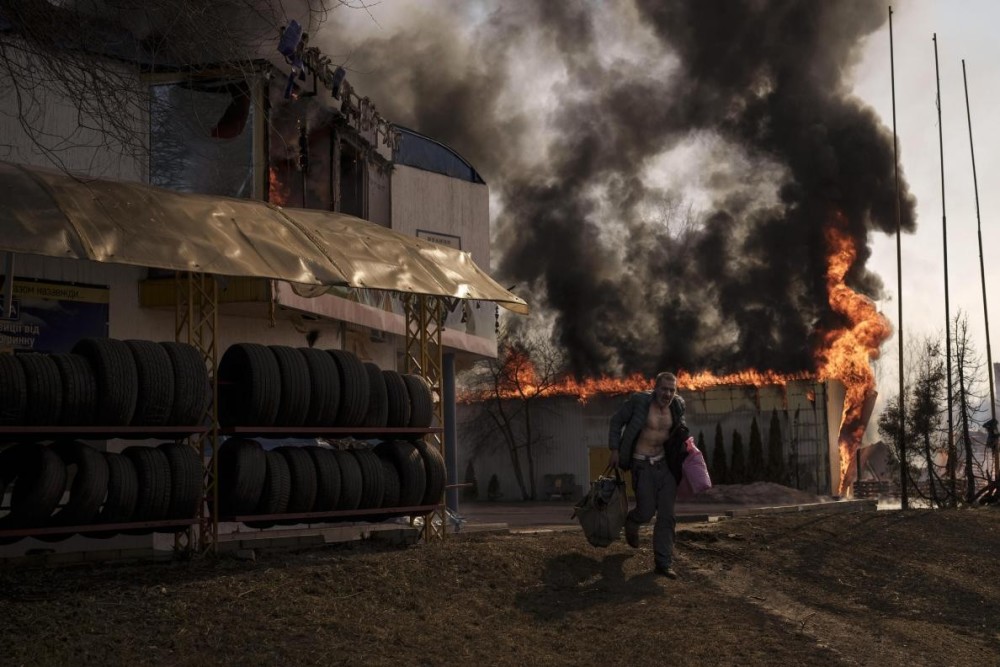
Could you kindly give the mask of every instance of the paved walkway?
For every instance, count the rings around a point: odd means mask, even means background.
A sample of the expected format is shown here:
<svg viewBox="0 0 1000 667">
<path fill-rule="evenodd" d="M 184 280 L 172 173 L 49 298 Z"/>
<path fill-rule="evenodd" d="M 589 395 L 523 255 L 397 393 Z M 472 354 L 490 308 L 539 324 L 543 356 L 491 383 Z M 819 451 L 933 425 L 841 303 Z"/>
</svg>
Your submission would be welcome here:
<svg viewBox="0 0 1000 667">
<path fill-rule="evenodd" d="M 572 517 L 574 502 L 544 501 L 525 501 L 521 502 L 467 502 L 459 505 L 458 515 L 464 519 L 464 528 L 471 530 L 494 527 L 514 530 L 546 527 L 577 526 L 578 522 Z M 676 512 L 679 523 L 718 520 L 738 515 L 778 512 L 792 512 L 816 509 L 843 511 L 876 510 L 875 500 L 845 500 L 835 502 L 811 504 L 785 505 L 765 504 L 677 503 Z"/>
</svg>

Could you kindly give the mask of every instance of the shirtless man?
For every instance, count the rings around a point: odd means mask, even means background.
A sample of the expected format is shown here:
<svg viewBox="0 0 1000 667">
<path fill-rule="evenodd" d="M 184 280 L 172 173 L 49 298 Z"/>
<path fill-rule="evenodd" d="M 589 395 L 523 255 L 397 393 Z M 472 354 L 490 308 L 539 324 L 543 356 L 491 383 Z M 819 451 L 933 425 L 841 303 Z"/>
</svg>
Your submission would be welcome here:
<svg viewBox="0 0 1000 667">
<path fill-rule="evenodd" d="M 656 513 L 653 535 L 655 572 L 672 579 L 677 576 L 672 567 L 672 556 L 675 528 L 674 505 L 679 474 L 679 464 L 683 459 L 682 434 L 686 440 L 686 426 L 684 422 L 684 401 L 676 394 L 677 378 L 671 372 L 661 372 L 656 377 L 653 390 L 636 393 L 630 396 L 610 420 L 609 446 L 611 453 L 611 465 L 632 471 L 632 483 L 637 506 L 627 514 L 624 533 L 627 543 L 634 548 L 639 544 L 639 526 L 649 522 Z"/>
</svg>

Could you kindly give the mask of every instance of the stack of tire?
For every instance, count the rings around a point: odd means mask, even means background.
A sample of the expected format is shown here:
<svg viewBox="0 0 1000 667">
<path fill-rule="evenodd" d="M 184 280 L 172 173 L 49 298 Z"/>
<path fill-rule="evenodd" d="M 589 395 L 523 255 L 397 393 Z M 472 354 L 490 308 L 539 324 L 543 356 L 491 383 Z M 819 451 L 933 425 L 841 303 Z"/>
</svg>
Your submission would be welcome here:
<svg viewBox="0 0 1000 667">
<path fill-rule="evenodd" d="M 209 377 L 201 355 L 196 348 L 182 343 L 88 338 L 79 341 L 69 353 L 0 355 L 0 426 L 94 426 L 109 427 L 132 426 L 191 426 L 200 424 L 210 400 Z"/>
<path fill-rule="evenodd" d="M 49 445 L 26 443 L 9 445 L 0 452 L 0 497 L 10 490 L 10 504 L 6 514 L 0 511 L 0 530 L 21 530 L 37 528 L 67 527 L 63 533 L 37 535 L 39 539 L 50 541 L 65 539 L 76 533 L 71 527 L 89 527 L 82 534 L 89 537 L 106 538 L 122 532 L 140 534 L 153 532 L 153 528 L 141 526 L 130 527 L 125 530 L 101 529 L 100 525 L 195 519 L 202 499 L 202 464 L 194 449 L 182 443 L 166 442 L 156 446 L 129 446 L 120 453 L 103 453 L 79 441 L 62 441 Z M 158 529 L 172 533 L 182 528 L 171 526 Z M 1 544 L 21 538 L 0 538 Z"/>
<path fill-rule="evenodd" d="M 45 426 L 82 427 L 98 428 L 107 436 L 120 427 L 150 427 L 150 433 L 163 426 L 197 426 L 202 423 L 211 398 L 209 376 L 199 350 L 184 343 L 88 338 L 80 340 L 69 353 L 0 355 L 0 426 L 27 426 L 40 428 L 40 435 L 19 434 L 20 442 L 0 449 L 0 499 L 9 490 L 12 495 L 8 511 L 0 511 L 0 530 L 65 527 L 68 531 L 43 536 L 39 539 L 64 539 L 75 533 L 68 529 L 77 526 L 194 519 L 202 496 L 202 465 L 197 454 L 189 446 L 169 442 L 156 447 L 130 446 L 121 453 L 103 453 L 70 438 L 47 446 L 29 441 L 47 438 Z M 93 537 L 108 537 L 117 531 L 87 531 Z M 152 532 L 139 525 L 129 532 Z M 139 438 L 150 434 L 131 432 L 128 437 Z M 82 428 L 77 437 L 86 437 Z"/>
<path fill-rule="evenodd" d="M 401 440 L 383 441 L 373 447 L 358 441 L 335 447 L 315 445 L 278 447 L 267 451 L 254 439 L 228 438 L 219 450 L 219 515 L 221 519 L 257 516 L 245 521 L 250 527 L 265 528 L 278 524 L 313 523 L 326 520 L 322 517 L 290 517 L 284 520 L 281 515 L 298 515 L 311 513 L 352 512 L 368 521 L 411 514 L 413 507 L 440 504 L 445 484 L 445 464 L 439 450 L 421 440 Z M 371 512 L 375 510 L 399 508 L 397 513 Z"/>
<path fill-rule="evenodd" d="M 420 376 L 380 369 L 376 364 L 362 361 L 350 351 L 239 343 L 228 347 L 219 362 L 219 419 L 222 426 L 265 427 L 352 427 L 397 429 L 430 427 L 433 417 L 431 390 Z"/>
</svg>

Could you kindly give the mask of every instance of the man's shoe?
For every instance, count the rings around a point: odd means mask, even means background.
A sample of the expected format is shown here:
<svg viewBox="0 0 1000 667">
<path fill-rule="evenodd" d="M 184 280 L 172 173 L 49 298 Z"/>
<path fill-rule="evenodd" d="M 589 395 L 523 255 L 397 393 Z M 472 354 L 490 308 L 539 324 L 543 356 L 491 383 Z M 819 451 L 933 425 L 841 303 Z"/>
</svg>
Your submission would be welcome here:
<svg viewBox="0 0 1000 667">
<path fill-rule="evenodd" d="M 659 566 L 659 565 L 655 567 L 655 573 L 670 579 L 677 579 L 678 576 L 676 572 L 672 567 L 668 566 Z"/>
<path fill-rule="evenodd" d="M 626 520 L 624 528 L 625 539 L 628 545 L 634 548 L 639 548 L 639 524 L 633 522 L 629 520 Z"/>
</svg>

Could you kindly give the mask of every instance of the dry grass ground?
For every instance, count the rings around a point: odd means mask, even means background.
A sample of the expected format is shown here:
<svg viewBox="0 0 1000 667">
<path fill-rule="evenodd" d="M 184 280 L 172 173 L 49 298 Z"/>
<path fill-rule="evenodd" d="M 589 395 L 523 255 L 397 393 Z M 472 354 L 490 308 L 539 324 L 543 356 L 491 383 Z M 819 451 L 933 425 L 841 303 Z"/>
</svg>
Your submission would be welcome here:
<svg viewBox="0 0 1000 667">
<path fill-rule="evenodd" d="M 1000 587 L 996 586 L 996 554 L 1000 553 L 1000 510 L 976 510 L 841 513 L 814 511 L 681 526 L 678 533 L 676 582 L 652 576 L 648 534 L 638 552 L 621 543 L 606 549 L 590 548 L 579 531 L 469 536 L 399 549 L 381 549 L 371 544 L 292 553 L 264 553 L 254 563 L 223 558 L 168 564 L 117 564 L 57 569 L 23 568 L 0 570 L 0 665 L 130 664 L 405 665 L 619 665 L 1000 665 Z"/>
</svg>

